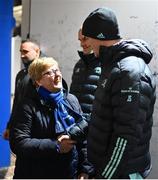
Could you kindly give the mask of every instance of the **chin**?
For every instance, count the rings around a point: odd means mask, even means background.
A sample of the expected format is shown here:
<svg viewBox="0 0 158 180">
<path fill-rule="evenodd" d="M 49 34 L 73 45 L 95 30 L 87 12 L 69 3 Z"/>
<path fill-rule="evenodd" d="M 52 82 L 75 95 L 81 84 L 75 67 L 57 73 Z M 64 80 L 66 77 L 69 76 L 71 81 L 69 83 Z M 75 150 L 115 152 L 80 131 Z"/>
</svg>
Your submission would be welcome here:
<svg viewBox="0 0 158 180">
<path fill-rule="evenodd" d="M 62 85 L 57 85 L 56 87 L 55 85 L 53 89 L 58 90 L 58 91 L 62 89 Z"/>
<path fill-rule="evenodd" d="M 87 50 L 83 50 L 83 53 L 86 55 L 90 54 L 92 52 L 90 50 L 86 49 Z"/>
<path fill-rule="evenodd" d="M 62 88 L 53 88 L 52 92 L 55 93 L 59 92 L 61 89 Z"/>
</svg>

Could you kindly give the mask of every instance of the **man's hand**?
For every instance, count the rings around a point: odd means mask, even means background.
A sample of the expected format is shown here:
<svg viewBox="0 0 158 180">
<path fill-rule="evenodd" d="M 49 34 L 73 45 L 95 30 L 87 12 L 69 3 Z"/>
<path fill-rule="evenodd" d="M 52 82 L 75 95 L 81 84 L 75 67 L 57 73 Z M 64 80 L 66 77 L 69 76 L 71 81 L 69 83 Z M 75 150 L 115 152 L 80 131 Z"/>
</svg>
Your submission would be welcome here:
<svg viewBox="0 0 158 180">
<path fill-rule="evenodd" d="M 78 179 L 82 180 L 83 179 L 88 179 L 89 178 L 88 174 L 84 173 L 81 173 L 78 177 Z"/>
<path fill-rule="evenodd" d="M 76 142 L 76 141 L 69 139 L 71 138 L 67 135 L 62 135 L 57 138 L 57 139 L 59 147 L 59 152 L 62 153 L 68 153 L 73 147 Z"/>
<path fill-rule="evenodd" d="M 3 137 L 5 140 L 9 140 L 9 129 L 6 129 L 3 133 Z"/>
</svg>

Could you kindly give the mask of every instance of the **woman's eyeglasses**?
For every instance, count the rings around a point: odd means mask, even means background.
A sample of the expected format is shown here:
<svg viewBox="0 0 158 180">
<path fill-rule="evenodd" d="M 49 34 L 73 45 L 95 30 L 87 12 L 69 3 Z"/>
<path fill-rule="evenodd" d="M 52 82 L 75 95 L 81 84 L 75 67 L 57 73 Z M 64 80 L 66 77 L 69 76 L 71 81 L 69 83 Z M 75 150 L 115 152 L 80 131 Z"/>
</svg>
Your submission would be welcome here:
<svg viewBox="0 0 158 180">
<path fill-rule="evenodd" d="M 49 76 L 53 76 L 57 73 L 61 71 L 58 69 L 52 69 L 50 70 L 49 70 L 43 73 L 42 76 L 49 75 Z"/>
</svg>

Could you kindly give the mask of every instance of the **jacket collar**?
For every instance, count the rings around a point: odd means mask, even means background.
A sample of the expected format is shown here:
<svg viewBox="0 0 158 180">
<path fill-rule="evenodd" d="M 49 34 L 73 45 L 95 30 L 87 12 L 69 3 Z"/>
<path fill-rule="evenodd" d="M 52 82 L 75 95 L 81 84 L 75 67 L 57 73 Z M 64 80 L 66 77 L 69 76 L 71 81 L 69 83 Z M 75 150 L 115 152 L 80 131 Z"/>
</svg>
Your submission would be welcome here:
<svg viewBox="0 0 158 180">
<path fill-rule="evenodd" d="M 98 59 L 98 58 L 95 57 L 94 53 L 88 54 L 85 55 L 83 52 L 84 51 L 78 51 L 79 57 L 80 55 L 81 60 L 83 60 L 83 62 L 87 65 L 91 64 L 99 60 Z"/>
</svg>

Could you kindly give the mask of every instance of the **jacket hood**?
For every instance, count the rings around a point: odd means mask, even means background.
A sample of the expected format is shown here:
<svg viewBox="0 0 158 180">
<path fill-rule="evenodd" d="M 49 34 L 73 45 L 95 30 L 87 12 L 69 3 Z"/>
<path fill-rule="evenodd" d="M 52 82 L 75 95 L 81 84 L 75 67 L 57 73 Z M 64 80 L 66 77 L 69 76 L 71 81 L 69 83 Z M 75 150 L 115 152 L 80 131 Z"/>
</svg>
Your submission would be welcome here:
<svg viewBox="0 0 158 180">
<path fill-rule="evenodd" d="M 114 45 L 109 47 L 101 46 L 100 49 L 100 56 L 101 56 L 106 53 L 110 54 L 113 58 L 112 57 L 113 61 L 119 60 L 125 58 L 129 56 L 135 56 L 143 59 L 147 65 L 148 64 L 149 64 L 153 56 L 152 52 L 150 48 L 146 42 L 142 40 L 138 39 L 132 39 L 130 40 L 122 40 L 118 43 Z"/>
</svg>

